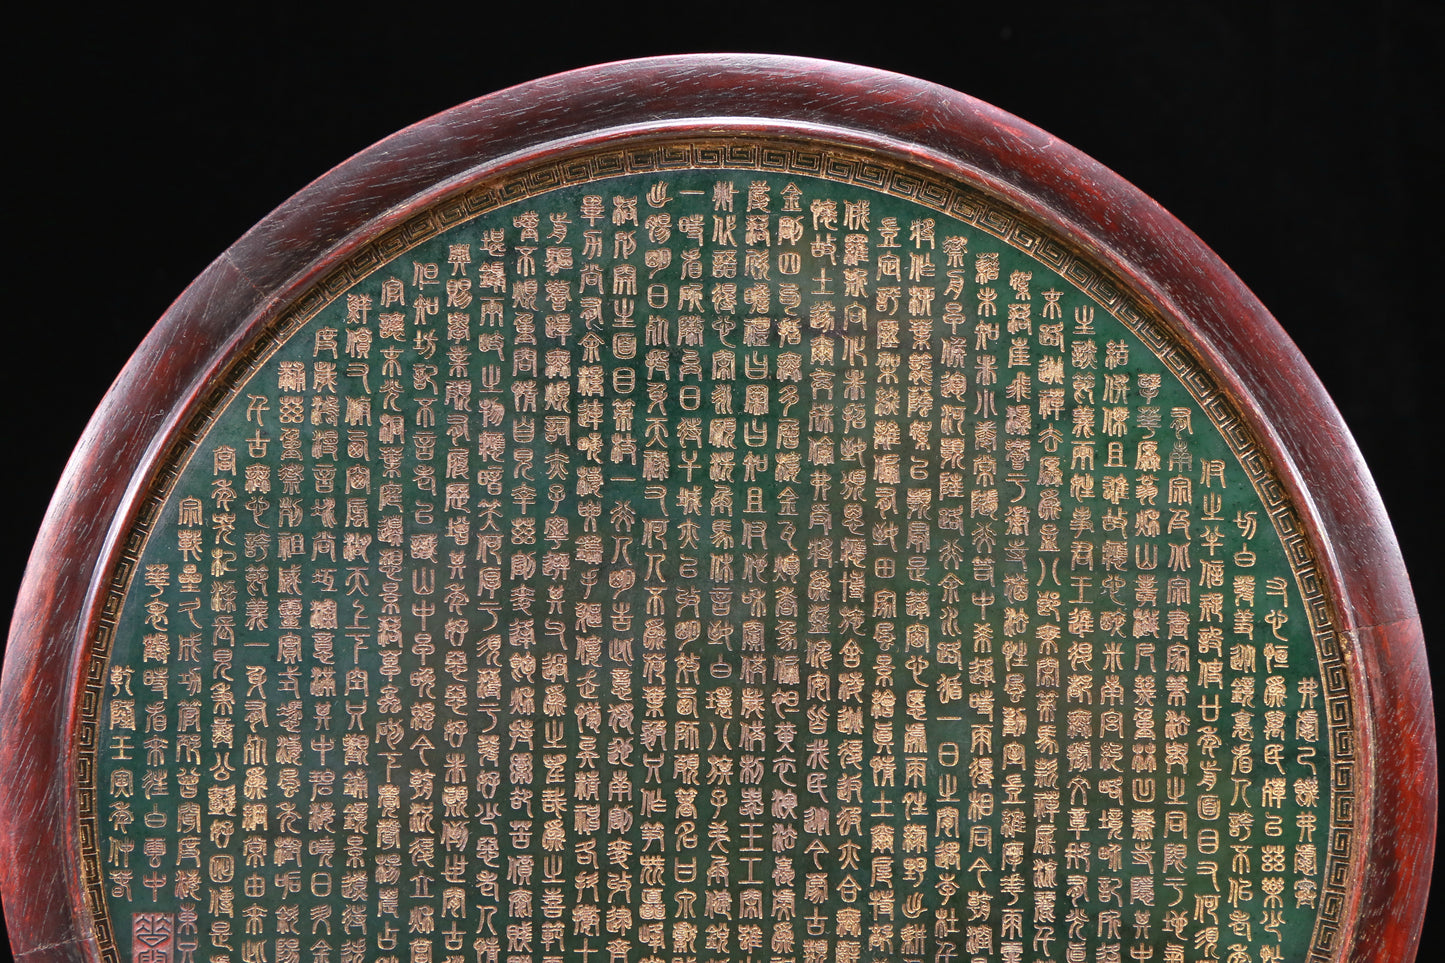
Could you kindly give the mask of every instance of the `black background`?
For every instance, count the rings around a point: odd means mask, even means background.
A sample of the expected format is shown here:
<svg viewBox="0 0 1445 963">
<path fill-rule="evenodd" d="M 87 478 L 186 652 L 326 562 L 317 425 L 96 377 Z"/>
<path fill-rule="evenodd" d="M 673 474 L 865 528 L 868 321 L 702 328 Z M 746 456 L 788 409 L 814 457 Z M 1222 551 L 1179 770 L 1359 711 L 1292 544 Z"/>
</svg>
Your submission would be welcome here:
<svg viewBox="0 0 1445 963">
<path fill-rule="evenodd" d="M 967 4 L 912 0 L 839 11 L 833 4 L 610 6 L 462 3 L 311 12 L 254 10 L 196 20 L 148 19 L 118 9 L 96 14 L 52 3 L 38 26 L 7 29 L 5 157 L 20 168 L 8 177 L 9 319 L 0 330 L 8 407 L 0 442 L 0 612 L 10 609 L 42 514 L 69 452 L 106 389 L 156 318 L 207 264 L 281 201 L 357 151 L 410 123 L 492 90 L 587 64 L 656 54 L 719 51 L 785 53 L 848 61 L 910 74 L 980 97 L 1066 140 L 1139 186 L 1203 238 L 1269 307 L 1312 365 L 1353 431 L 1396 526 L 1429 640 L 1442 638 L 1440 421 L 1445 291 L 1439 273 L 1445 6 L 1423 0 L 1399 0 L 1331 14 L 1328 4 L 1016 3 Z M 1420 961 L 1440 959 L 1441 910 L 1430 913 Z M 1437 693 L 1445 699 L 1445 654 L 1435 655 Z"/>
</svg>

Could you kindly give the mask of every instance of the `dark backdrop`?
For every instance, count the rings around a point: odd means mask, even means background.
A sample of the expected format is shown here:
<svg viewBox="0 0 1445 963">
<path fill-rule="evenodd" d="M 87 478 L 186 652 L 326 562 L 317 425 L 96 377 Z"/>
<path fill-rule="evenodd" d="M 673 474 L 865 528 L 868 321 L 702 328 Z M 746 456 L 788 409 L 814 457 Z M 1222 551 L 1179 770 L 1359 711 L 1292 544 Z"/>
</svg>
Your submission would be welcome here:
<svg viewBox="0 0 1445 963">
<path fill-rule="evenodd" d="M 394 5 L 374 15 L 356 5 L 324 13 L 243 12 L 198 21 L 146 19 L 121 11 L 94 14 L 52 1 L 36 27 L 8 27 L 5 155 L 21 169 L 8 180 L 11 321 L 3 326 L 7 413 L 0 460 L 0 614 L 10 609 L 34 535 L 65 460 L 104 391 L 155 319 L 205 265 L 291 193 L 388 133 L 470 98 L 529 79 L 596 62 L 665 53 L 744 50 L 825 57 L 912 74 L 988 100 L 1069 142 L 1139 186 L 1200 235 L 1268 306 L 1308 358 L 1353 430 L 1395 523 L 1429 638 L 1445 638 L 1441 575 L 1440 424 L 1432 414 L 1442 386 L 1439 214 L 1445 7 L 1427 0 L 1398 0 L 1331 16 L 1327 4 L 956 3 L 916 0 L 832 13 L 835 4 L 675 5 L 647 12 L 625 6 L 459 3 L 444 6 Z M 1420 960 L 1435 959 L 1441 928 L 1432 912 Z M 1436 683 L 1445 681 L 1445 655 L 1436 656 Z"/>
</svg>

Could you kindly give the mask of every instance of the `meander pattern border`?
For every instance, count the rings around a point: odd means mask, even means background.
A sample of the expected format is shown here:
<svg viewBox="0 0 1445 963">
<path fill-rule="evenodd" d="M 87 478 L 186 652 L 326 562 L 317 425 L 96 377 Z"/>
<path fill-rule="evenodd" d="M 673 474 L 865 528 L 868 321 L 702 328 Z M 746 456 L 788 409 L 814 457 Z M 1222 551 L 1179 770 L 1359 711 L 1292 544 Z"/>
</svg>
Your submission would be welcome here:
<svg viewBox="0 0 1445 963">
<path fill-rule="evenodd" d="M 1344 647 L 1307 533 L 1291 506 L 1268 457 L 1226 395 L 1148 307 L 1130 294 L 1124 282 L 1054 235 L 1050 228 L 980 189 L 945 178 L 915 163 L 842 145 L 819 145 L 820 137 L 794 141 L 780 135 L 741 133 L 726 137 L 637 137 L 633 143 L 599 148 L 462 187 L 364 245 L 308 289 L 216 377 L 156 468 L 120 546 L 90 637 L 76 730 L 75 776 L 82 885 L 101 959 L 108 963 L 121 963 L 106 905 L 98 838 L 95 782 L 100 710 L 112 641 L 130 579 L 159 512 L 195 447 L 227 400 L 277 348 L 323 308 L 369 274 L 431 237 L 496 208 L 560 188 L 630 174 L 694 169 L 755 170 L 815 177 L 902 197 L 975 226 L 1058 272 L 1128 327 L 1178 377 L 1218 429 L 1255 488 L 1279 536 L 1307 612 L 1324 683 L 1331 756 L 1331 809 L 1328 851 L 1308 963 L 1330 963 L 1340 957 L 1351 859 L 1355 843 L 1355 714 Z"/>
</svg>

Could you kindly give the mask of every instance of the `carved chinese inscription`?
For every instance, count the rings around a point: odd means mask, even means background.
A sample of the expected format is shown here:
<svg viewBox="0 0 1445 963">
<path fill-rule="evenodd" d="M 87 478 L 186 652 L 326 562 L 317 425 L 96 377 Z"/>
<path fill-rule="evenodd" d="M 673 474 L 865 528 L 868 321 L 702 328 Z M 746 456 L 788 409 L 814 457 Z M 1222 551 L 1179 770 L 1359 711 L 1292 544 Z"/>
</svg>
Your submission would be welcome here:
<svg viewBox="0 0 1445 963">
<path fill-rule="evenodd" d="M 1193 393 L 1161 350 L 1050 265 L 976 225 L 904 196 L 791 171 L 694 168 L 596 179 L 496 206 L 430 236 L 366 274 L 255 359 L 181 460 L 124 590 L 96 721 L 93 890 L 119 956 L 196 963 L 520 963 L 524 961 L 1116 961 L 1264 963 L 1303 958 L 1313 942 L 1332 822 L 1328 696 L 1307 605 L 1271 512 L 1217 422 L 1224 402 Z"/>
</svg>

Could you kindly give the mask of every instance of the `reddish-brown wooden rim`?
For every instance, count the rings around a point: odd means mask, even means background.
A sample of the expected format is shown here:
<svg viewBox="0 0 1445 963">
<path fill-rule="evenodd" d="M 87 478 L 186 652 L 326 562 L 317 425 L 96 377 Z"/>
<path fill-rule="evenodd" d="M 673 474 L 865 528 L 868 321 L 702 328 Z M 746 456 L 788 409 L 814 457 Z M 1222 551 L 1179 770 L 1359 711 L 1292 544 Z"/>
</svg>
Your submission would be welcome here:
<svg viewBox="0 0 1445 963">
<path fill-rule="evenodd" d="M 1309 531 L 1349 655 L 1359 734 L 1353 904 L 1346 913 L 1344 960 L 1406 963 L 1415 956 L 1426 904 L 1435 832 L 1437 781 L 1433 712 L 1423 637 L 1402 559 L 1372 479 L 1335 407 L 1293 343 L 1247 288 L 1194 234 L 1122 178 L 1027 122 L 957 92 L 902 75 L 823 61 L 756 55 L 695 55 L 618 63 L 557 75 L 477 99 L 408 128 L 347 161 L 284 203 L 209 266 L 160 319 L 106 395 L 69 462 L 36 541 L 14 614 L 0 689 L 0 882 L 14 955 L 23 961 L 96 959 L 80 888 L 72 748 L 90 636 L 107 581 L 141 493 L 179 425 L 193 414 L 207 383 L 298 296 L 366 239 L 397 225 L 463 180 L 557 153 L 658 130 L 809 132 L 918 163 L 982 187 L 1064 234 L 1125 280 L 1191 344 L 1262 442 Z"/>
</svg>

